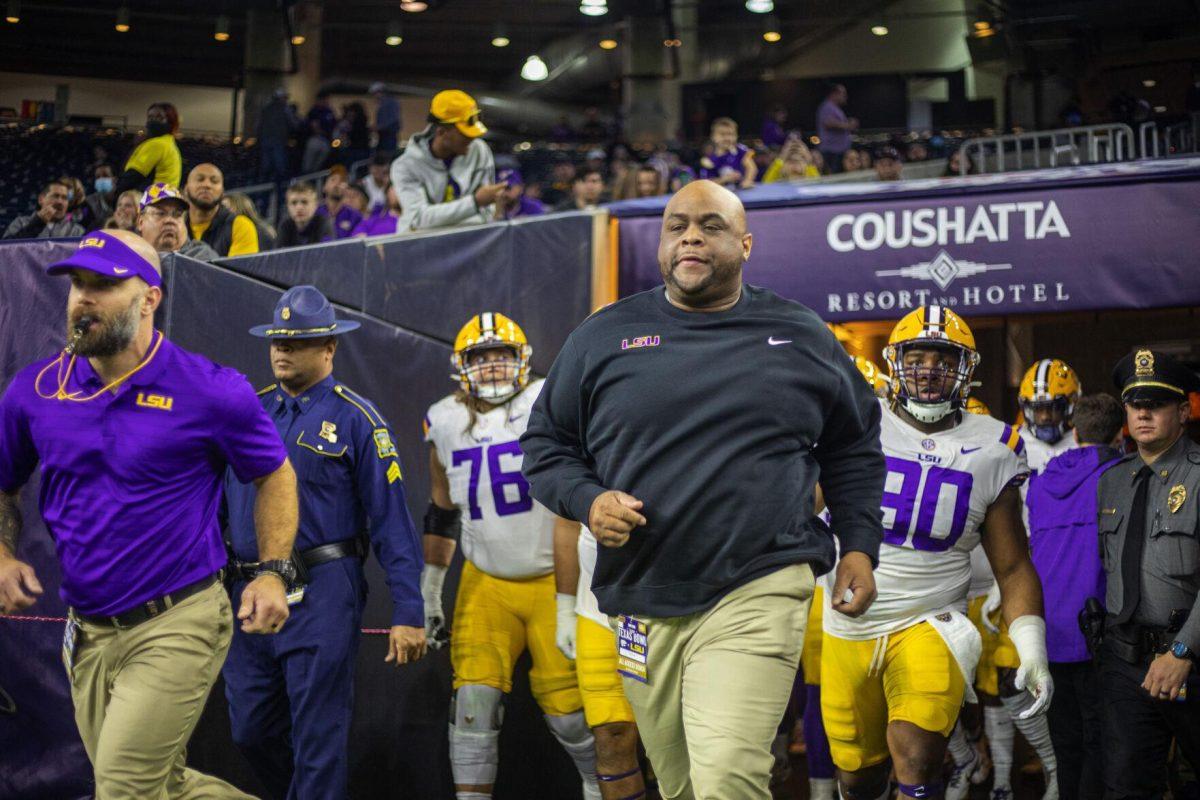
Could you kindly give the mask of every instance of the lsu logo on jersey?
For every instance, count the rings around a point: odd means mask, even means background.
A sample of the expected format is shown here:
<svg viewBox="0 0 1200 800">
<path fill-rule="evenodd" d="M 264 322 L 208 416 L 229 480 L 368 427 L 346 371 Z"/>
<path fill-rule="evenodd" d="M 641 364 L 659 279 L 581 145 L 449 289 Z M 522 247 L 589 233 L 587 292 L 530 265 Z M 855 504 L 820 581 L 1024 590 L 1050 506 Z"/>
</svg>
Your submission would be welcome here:
<svg viewBox="0 0 1200 800">
<path fill-rule="evenodd" d="M 660 343 L 660 335 L 651 335 L 649 336 L 642 336 L 631 339 L 623 339 L 621 345 L 621 350 L 639 349 L 649 347 L 657 347 Z"/>
<path fill-rule="evenodd" d="M 157 394 L 146 394 L 138 391 L 135 402 L 137 406 L 149 408 L 153 408 L 165 411 L 171 411 L 173 407 L 173 398 Z"/>
</svg>

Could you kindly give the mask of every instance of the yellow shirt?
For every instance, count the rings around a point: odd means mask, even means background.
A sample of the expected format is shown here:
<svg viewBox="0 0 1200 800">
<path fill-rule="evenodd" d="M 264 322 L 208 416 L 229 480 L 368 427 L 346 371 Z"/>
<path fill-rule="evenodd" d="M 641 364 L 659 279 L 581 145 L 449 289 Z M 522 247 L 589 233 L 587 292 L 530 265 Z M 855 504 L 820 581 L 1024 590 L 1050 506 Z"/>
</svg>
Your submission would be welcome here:
<svg viewBox="0 0 1200 800">
<path fill-rule="evenodd" d="M 763 177 L 762 183 L 771 183 L 783 180 L 782 175 L 784 162 L 777 157 L 768 168 Z M 804 179 L 814 179 L 820 177 L 820 171 L 812 164 L 805 166 Z"/>
<path fill-rule="evenodd" d="M 151 178 L 154 183 L 163 183 L 179 188 L 182 176 L 182 156 L 172 133 L 160 136 L 147 139 L 140 143 L 131 154 L 125 165 L 125 170 L 134 170 L 143 175 Z"/>
<path fill-rule="evenodd" d="M 228 253 L 220 255 L 227 257 L 258 253 L 260 248 L 257 230 L 252 220 L 244 215 L 236 215 L 233 220 L 231 245 Z M 200 240 L 211 224 L 207 223 L 189 225 L 193 239 Z"/>
</svg>

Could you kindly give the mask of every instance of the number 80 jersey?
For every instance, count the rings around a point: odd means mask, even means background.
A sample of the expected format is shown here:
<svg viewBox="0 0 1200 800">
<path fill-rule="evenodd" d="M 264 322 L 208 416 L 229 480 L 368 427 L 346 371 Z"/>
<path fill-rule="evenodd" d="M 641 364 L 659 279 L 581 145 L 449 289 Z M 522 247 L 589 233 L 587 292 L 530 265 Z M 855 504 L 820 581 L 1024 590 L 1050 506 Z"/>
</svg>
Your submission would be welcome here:
<svg viewBox="0 0 1200 800">
<path fill-rule="evenodd" d="M 981 525 L 989 508 L 1007 486 L 1021 484 L 1029 472 L 1019 431 L 991 417 L 963 413 L 957 426 L 927 435 L 901 419 L 884 400 L 881 428 L 881 442 L 888 470 L 882 501 L 883 542 L 875 575 L 878 597 L 867 613 L 855 620 L 834 612 L 825 615 L 824 626 L 833 635 L 850 639 L 870 639 L 914 625 L 930 613 L 956 604 L 965 614 L 967 593 L 971 576 L 970 553 L 981 541 Z"/>
<path fill-rule="evenodd" d="M 537 379 L 507 403 L 477 415 L 472 427 L 467 406 L 451 394 L 431 406 L 425 418 L 425 440 L 434 446 L 447 475 L 451 499 L 461 511 L 461 544 L 465 557 L 479 569 L 497 578 L 518 579 L 544 575 L 553 570 L 553 514 L 530 496 L 529 485 L 521 473 L 523 457 L 518 440 L 526 429 L 529 413 L 544 382 Z"/>
</svg>

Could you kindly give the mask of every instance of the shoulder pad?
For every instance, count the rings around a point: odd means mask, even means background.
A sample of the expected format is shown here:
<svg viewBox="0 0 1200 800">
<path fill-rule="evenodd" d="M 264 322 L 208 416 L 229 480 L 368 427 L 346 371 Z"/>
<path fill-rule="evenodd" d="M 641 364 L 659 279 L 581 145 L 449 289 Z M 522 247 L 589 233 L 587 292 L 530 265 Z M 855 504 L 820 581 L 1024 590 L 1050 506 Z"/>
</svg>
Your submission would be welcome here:
<svg viewBox="0 0 1200 800">
<path fill-rule="evenodd" d="M 372 427 L 384 427 L 385 423 L 382 417 L 370 402 L 354 392 L 344 385 L 339 383 L 334 385 L 334 393 L 339 397 L 357 408 L 366 418 Z"/>
<path fill-rule="evenodd" d="M 257 395 L 261 397 L 275 390 L 279 385 L 273 383 L 261 389 L 257 390 Z"/>
</svg>

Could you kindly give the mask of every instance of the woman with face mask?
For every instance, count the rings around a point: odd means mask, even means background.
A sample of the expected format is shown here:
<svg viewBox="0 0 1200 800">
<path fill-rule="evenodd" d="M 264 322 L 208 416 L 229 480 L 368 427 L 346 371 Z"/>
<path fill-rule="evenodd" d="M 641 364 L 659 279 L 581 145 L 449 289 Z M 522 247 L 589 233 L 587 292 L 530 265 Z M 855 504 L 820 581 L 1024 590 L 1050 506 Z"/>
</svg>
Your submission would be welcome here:
<svg viewBox="0 0 1200 800">
<path fill-rule="evenodd" d="M 100 227 L 103 223 L 113 212 L 113 207 L 109 199 L 111 193 L 115 185 L 115 179 L 112 167 L 106 163 L 101 163 L 93 166 L 93 191 L 84 196 L 81 204 L 73 213 L 74 218 L 87 230 L 92 230 Z"/>
<path fill-rule="evenodd" d="M 112 190 L 114 197 L 124 191 L 132 189 L 140 192 L 153 183 L 165 183 L 174 187 L 179 187 L 182 175 L 182 157 L 175 138 L 179 128 L 179 114 L 171 103 L 155 103 L 148 108 L 144 138 L 137 144 L 126 163 L 124 170 Z"/>
</svg>

